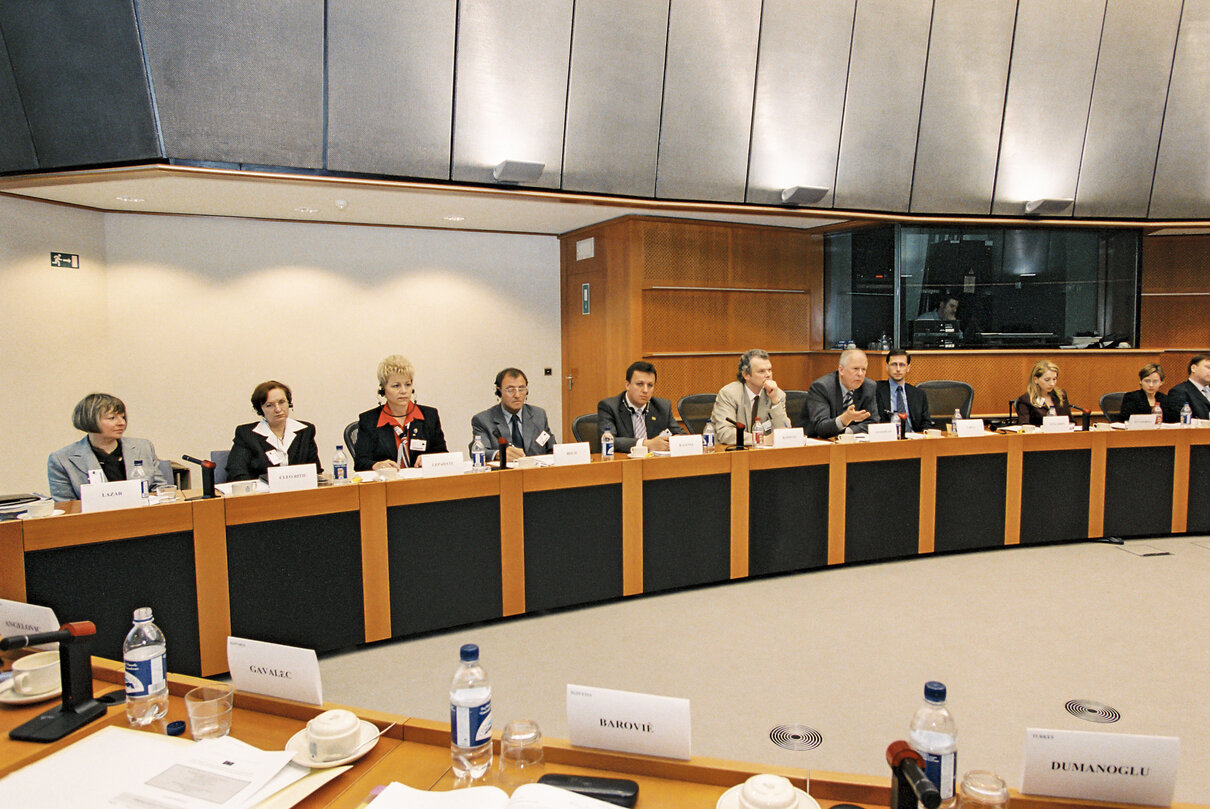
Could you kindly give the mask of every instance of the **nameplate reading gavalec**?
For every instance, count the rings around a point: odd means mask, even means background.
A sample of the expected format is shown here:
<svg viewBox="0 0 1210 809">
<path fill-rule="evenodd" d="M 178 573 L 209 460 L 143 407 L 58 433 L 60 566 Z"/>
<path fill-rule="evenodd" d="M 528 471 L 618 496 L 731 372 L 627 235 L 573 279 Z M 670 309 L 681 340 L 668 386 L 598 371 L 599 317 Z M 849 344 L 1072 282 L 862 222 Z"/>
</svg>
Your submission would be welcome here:
<svg viewBox="0 0 1210 809">
<path fill-rule="evenodd" d="M 321 678 L 316 652 L 310 649 L 229 636 L 227 642 L 228 666 L 235 689 L 241 693 L 254 693 L 316 705 L 323 703 Z"/>
<path fill-rule="evenodd" d="M 691 759 L 690 700 L 685 699 L 570 684 L 567 688 L 567 712 L 570 741 L 572 745 L 677 759 Z"/>
</svg>

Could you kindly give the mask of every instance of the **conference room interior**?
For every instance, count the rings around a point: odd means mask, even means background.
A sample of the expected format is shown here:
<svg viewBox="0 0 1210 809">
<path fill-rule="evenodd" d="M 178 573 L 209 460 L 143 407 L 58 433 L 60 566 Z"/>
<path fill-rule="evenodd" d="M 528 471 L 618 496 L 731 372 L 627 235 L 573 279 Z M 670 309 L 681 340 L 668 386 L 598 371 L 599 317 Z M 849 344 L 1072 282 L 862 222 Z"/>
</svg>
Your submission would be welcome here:
<svg viewBox="0 0 1210 809">
<path fill-rule="evenodd" d="M 491 380 L 506 365 L 527 372 L 530 402 L 546 410 L 560 442 L 572 441 L 571 421 L 622 390 L 626 365 L 643 358 L 658 368 L 657 397 L 714 392 L 733 379 L 740 351 L 768 349 L 780 387 L 799 391 L 837 366 L 836 342 L 876 343 L 883 334 L 912 350 L 911 383 L 952 378 L 974 386 L 973 415 L 1003 419 L 1038 358 L 1058 363 L 1061 387 L 1099 422 L 1101 394 L 1135 389 L 1140 366 L 1160 362 L 1170 385 L 1183 381 L 1189 358 L 1210 348 L 1204 300 L 1210 271 L 1210 197 L 1203 191 L 1205 131 L 1190 27 L 1210 16 L 1203 4 L 1080 4 L 1069 14 L 1040 3 L 992 3 L 977 16 L 944 2 L 931 9 L 867 2 L 825 4 L 797 15 L 784 3 L 538 3 L 532 9 L 465 1 L 385 20 L 362 8 L 295 14 L 236 3 L 225 22 L 193 29 L 201 48 L 172 61 L 191 28 L 218 7 L 187 13 L 140 1 L 142 33 L 124 18 L 89 33 L 89 11 L 58 12 L 74 40 L 113 46 L 113 66 L 91 51 L 64 67 L 65 87 L 45 81 L 45 18 L 0 10 L 8 67 L 0 66 L 0 110 L 16 110 L 25 134 L 0 125 L 0 315 L 6 337 L 0 405 L 19 431 L 0 466 L 0 492 L 46 492 L 46 455 L 80 437 L 70 424 L 72 406 L 89 391 L 109 391 L 127 403 L 130 435 L 152 440 L 161 459 L 228 449 L 235 426 L 252 421 L 247 395 L 270 377 L 292 386 L 295 417 L 315 423 L 326 468 L 348 422 L 377 403 L 375 367 L 386 354 L 404 354 L 416 365 L 416 400 L 439 409 L 450 449 L 466 449 L 472 415 L 496 403 Z M 908 561 L 827 560 L 815 571 L 673 592 L 474 625 L 515 654 L 500 667 L 523 682 L 521 655 L 568 653 L 536 639 L 546 619 L 562 621 L 552 638 L 593 631 L 596 611 L 617 610 L 623 628 L 659 608 L 725 622 L 724 590 L 750 587 L 755 601 L 814 591 L 825 574 L 839 603 L 873 598 L 862 574 L 902 587 L 941 585 L 940 573 L 898 573 L 928 564 L 970 583 L 1020 565 L 1022 578 L 1041 574 L 1016 553 L 1067 552 L 1051 565 L 1115 567 L 1121 548 L 1076 546 L 940 551 Z M 941 294 L 959 294 L 964 319 L 1036 284 L 1040 297 L 1061 289 L 1071 300 L 1040 340 L 1020 317 L 954 349 L 912 347 L 912 321 Z M 1206 762 L 1201 708 L 1168 725 L 1179 705 L 1154 708 L 1117 686 L 1084 696 L 1139 707 L 1124 729 L 1183 736 L 1180 799 L 1210 803 L 1188 777 Z M 336 694 L 357 696 L 410 642 L 390 633 L 362 649 L 322 652 Z M 422 679 L 446 679 L 439 647 L 472 638 L 473 630 L 420 631 L 422 665 L 407 672 L 402 703 L 380 695 L 384 709 L 437 711 Z M 995 267 L 928 280 L 912 276 L 925 244 L 985 244 Z M 1011 240 L 1046 274 L 1091 240 L 1095 259 L 1085 275 L 1000 277 Z M 215 80 L 253 76 L 250 90 L 226 105 L 199 80 L 205 51 L 226 55 Z M 1200 534 L 1133 537 L 1168 547 L 1181 578 L 1202 569 Z M 887 276 L 838 269 L 844 242 L 870 240 Z M 537 183 L 501 185 L 490 172 L 506 158 L 544 159 Z M 1181 615 L 1178 593 L 1155 586 L 1154 614 L 1135 616 L 1140 636 Z M 995 745 L 978 748 L 1015 780 L 1017 737 L 998 724 Z M 1062 540 L 1040 515 L 1014 515 L 1023 545 Z M 772 708 L 763 704 L 738 750 L 759 757 Z M 826 766 L 880 775 L 846 740 Z M 57 130 L 46 117 L 75 103 L 92 134 Z M 851 50 L 806 65 L 807 49 L 843 32 Z M 1115 657 L 1112 670 L 1137 677 L 1152 646 Z M 605 66 L 627 36 L 635 53 L 629 79 Z M 901 712 L 904 728 L 927 667 L 915 659 Z M 819 94 L 796 102 L 785 77 L 800 69 Z M 601 660 L 597 685 L 621 687 L 625 665 Z M 1113 334 L 1117 348 L 1070 348 L 1072 338 Z M 723 76 L 749 78 L 739 100 L 714 91 Z M 823 188 L 816 202 L 783 204 L 781 190 Z M 964 79 L 995 90 L 975 103 L 955 96 Z M 106 103 L 128 115 L 136 135 L 106 125 Z M 494 48 L 533 58 L 508 70 L 492 63 Z M 1198 460 L 1185 493 L 1201 525 Z M 1054 594 L 1031 579 L 1020 590 L 1059 610 Z M 635 685 L 676 695 L 654 672 L 642 672 Z M 1169 684 L 1176 704 L 1193 694 L 1193 676 Z M 1057 212 L 1026 216 L 1028 201 L 1065 203 Z M 533 149 L 486 148 L 492 132 Z M 1030 702 L 1015 685 L 1010 716 L 1023 716 Z M 881 352 L 870 350 L 870 377 L 886 379 Z M 401 43 L 449 44 L 409 57 Z M 1055 45 L 1072 49 L 1062 66 L 1043 55 Z M 989 669 L 1001 661 L 983 647 L 971 659 Z M 541 31 L 508 25 L 507 13 L 521 14 Z M 549 715 L 559 700 L 520 704 Z M 859 609 L 854 634 L 879 616 Z M 812 603 L 794 600 L 809 632 Z M 259 52 L 257 30 L 281 36 Z M 52 253 L 77 257 L 72 266 L 52 266 Z M 126 88 L 104 102 L 105 79 Z M 1152 709 L 1166 718 L 1152 727 L 1139 717 Z M 284 69 L 292 53 L 308 54 L 300 68 Z M 848 666 L 842 632 L 834 665 Z M 1048 247 L 1020 248 L 1044 232 Z M 806 156 L 823 157 L 813 181 Z M 771 750 L 767 761 L 802 766 Z M 158 92 L 130 88 L 132 74 Z M 825 110 L 813 131 L 803 116 Z M 968 113 L 970 129 L 945 124 Z M 400 122 L 415 124 L 401 147 Z M 392 70 L 416 81 L 385 82 Z M 1197 604 L 1195 583 L 1179 590 Z"/>
</svg>

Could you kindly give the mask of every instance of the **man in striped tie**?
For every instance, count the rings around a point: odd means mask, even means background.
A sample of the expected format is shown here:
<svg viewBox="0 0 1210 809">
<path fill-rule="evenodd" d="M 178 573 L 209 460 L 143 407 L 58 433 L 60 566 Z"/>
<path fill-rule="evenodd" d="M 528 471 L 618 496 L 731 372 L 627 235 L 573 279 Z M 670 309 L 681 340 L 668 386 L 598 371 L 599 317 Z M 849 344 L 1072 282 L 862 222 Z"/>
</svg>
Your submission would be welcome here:
<svg viewBox="0 0 1210 809">
<path fill-rule="evenodd" d="M 816 380 L 810 385 L 803 413 L 803 419 L 808 435 L 823 438 L 835 436 L 841 433 L 866 432 L 870 423 L 879 422 L 874 381 L 867 379 L 868 359 L 863 351 L 849 348 L 840 354 L 838 370 Z"/>
<path fill-rule="evenodd" d="M 620 395 L 601 400 L 598 405 L 598 428 L 601 435 L 607 430 L 614 435 L 616 452 L 628 452 L 638 444 L 656 452 L 667 452 L 669 448 L 668 434 L 685 434 L 685 430 L 672 416 L 672 408 L 669 400 L 653 396 L 657 372 L 652 364 L 644 361 L 636 361 L 629 366 L 626 373 L 626 388 Z"/>
</svg>

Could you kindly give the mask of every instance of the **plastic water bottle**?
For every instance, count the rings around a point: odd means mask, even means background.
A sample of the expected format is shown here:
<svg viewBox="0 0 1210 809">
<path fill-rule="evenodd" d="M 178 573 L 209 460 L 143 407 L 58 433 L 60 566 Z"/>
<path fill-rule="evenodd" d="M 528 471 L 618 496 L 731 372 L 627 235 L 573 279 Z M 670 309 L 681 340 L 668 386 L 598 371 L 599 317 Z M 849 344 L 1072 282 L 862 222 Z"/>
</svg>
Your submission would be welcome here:
<svg viewBox="0 0 1210 809">
<path fill-rule="evenodd" d="M 942 807 L 953 806 L 956 763 L 956 726 L 953 718 L 946 706 L 946 685 L 936 681 L 928 681 L 924 687 L 924 702 L 911 721 L 909 739 L 911 747 L 925 759 L 925 774 L 937 786 L 942 798 Z"/>
<path fill-rule="evenodd" d="M 1192 419 L 1192 410 L 1190 405 L 1187 401 L 1182 407 L 1180 411 L 1180 423 L 1184 426 L 1190 426 Z"/>
<path fill-rule="evenodd" d="M 755 422 L 752 427 L 752 436 L 754 445 L 760 445 L 763 443 L 765 432 L 764 423 L 758 419 Z"/>
<path fill-rule="evenodd" d="M 902 420 L 897 412 L 892 412 L 890 422 L 894 428 L 896 439 L 903 437 L 902 428 Z"/>
<path fill-rule="evenodd" d="M 471 449 L 472 465 L 473 471 L 478 472 L 486 471 L 486 449 L 480 436 L 476 433 Z"/>
<path fill-rule="evenodd" d="M 335 480 L 348 480 L 348 459 L 343 449 L 343 445 L 337 445 L 335 454 L 333 458 L 333 475 Z"/>
<path fill-rule="evenodd" d="M 613 460 L 614 456 L 614 438 L 611 431 L 607 430 L 600 436 L 601 452 L 602 460 L 609 461 Z"/>
<path fill-rule="evenodd" d="M 455 673 L 450 686 L 451 738 L 452 769 L 456 777 L 476 779 L 482 776 L 490 769 L 492 761 L 492 742 L 491 687 L 487 676 L 479 661 L 479 647 L 475 644 L 465 644 L 460 649 L 461 664 Z"/>
<path fill-rule="evenodd" d="M 149 501 L 149 486 L 146 471 L 144 468 L 142 460 L 135 460 L 133 470 L 131 476 L 131 480 L 139 480 L 141 484 L 141 491 L 140 496 L 145 506 Z"/>
<path fill-rule="evenodd" d="M 716 444 L 716 431 L 712 421 L 707 421 L 702 433 L 703 441 L 703 446 L 706 451 L 712 451 Z"/>
<path fill-rule="evenodd" d="M 953 422 L 956 426 L 957 421 L 963 418 L 961 412 L 961 408 L 955 408 L 953 415 Z"/>
<path fill-rule="evenodd" d="M 1162 414 L 1162 408 L 1158 402 L 1152 407 L 1151 411 L 1155 419 L 1155 423 L 1158 424 L 1162 423 L 1163 419 Z"/>
<path fill-rule="evenodd" d="M 151 608 L 143 607 L 134 610 L 134 624 L 123 644 L 123 657 L 125 673 L 126 708 L 129 724 L 137 726 L 145 726 L 166 715 L 168 707 L 168 693 L 166 675 L 166 641 L 163 632 L 154 624 Z"/>
</svg>

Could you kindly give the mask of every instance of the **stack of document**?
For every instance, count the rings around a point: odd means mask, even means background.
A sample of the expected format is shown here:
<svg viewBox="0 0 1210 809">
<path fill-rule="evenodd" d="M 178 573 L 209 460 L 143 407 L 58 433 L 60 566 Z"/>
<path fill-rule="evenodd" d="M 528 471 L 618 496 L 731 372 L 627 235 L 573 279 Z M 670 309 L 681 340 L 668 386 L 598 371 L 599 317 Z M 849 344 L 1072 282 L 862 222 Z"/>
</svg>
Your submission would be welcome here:
<svg viewBox="0 0 1210 809">
<path fill-rule="evenodd" d="M 511 797 L 500 788 L 491 786 L 477 787 L 440 792 L 418 790 L 393 781 L 370 803 L 371 809 L 617 809 L 612 804 L 556 787 L 537 783 L 525 784 L 515 789 Z"/>
</svg>

